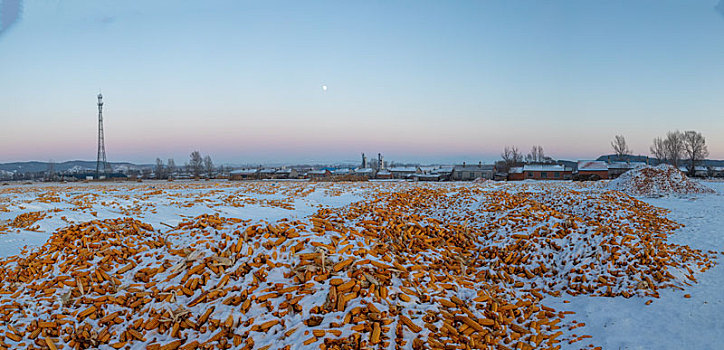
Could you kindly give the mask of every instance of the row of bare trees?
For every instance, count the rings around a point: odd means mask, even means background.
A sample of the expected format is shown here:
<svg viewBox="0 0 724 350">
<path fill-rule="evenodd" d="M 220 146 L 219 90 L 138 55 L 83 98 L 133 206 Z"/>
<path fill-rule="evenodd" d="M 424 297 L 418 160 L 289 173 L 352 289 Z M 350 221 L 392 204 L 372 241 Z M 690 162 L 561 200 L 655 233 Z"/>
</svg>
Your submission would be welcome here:
<svg viewBox="0 0 724 350">
<path fill-rule="evenodd" d="M 211 156 L 207 155 L 203 157 L 199 151 L 193 151 L 190 156 L 190 160 L 187 167 L 195 178 L 200 178 L 201 174 L 205 172 L 208 178 L 213 178 L 214 172 L 214 165 Z"/>
<path fill-rule="evenodd" d="M 705 138 L 701 133 L 693 130 L 682 132 L 678 130 L 667 132 L 666 137 L 656 137 L 650 147 L 650 151 L 653 156 L 661 162 L 670 164 L 677 168 L 681 165 L 686 165 L 690 172 L 693 172 L 696 165 L 707 158 L 709 154 Z M 623 135 L 616 135 L 611 145 L 615 153 L 619 159 L 624 159 L 632 153 L 627 144 Z"/>
<path fill-rule="evenodd" d="M 529 153 L 524 155 L 516 146 L 505 146 L 503 153 L 501 154 L 502 160 L 500 167 L 507 170 L 522 163 L 552 163 L 555 161 L 550 157 L 546 156 L 543 147 L 539 145 L 533 145 Z"/>
<path fill-rule="evenodd" d="M 156 160 L 156 165 L 154 171 L 156 179 L 167 179 L 172 178 L 176 172 L 177 168 L 176 170 L 175 160 L 171 158 L 167 160 L 167 164 L 165 166 L 163 161 L 159 157 Z"/>
<path fill-rule="evenodd" d="M 667 132 L 666 137 L 658 137 L 654 139 L 650 151 L 652 155 L 661 161 L 666 162 L 678 168 L 680 164 L 684 164 L 692 174 L 696 165 L 707 158 L 709 153 L 704 136 L 699 132 L 691 130 L 683 132 L 677 130 Z"/>
<path fill-rule="evenodd" d="M 699 132 L 691 130 L 683 132 L 677 130 L 668 132 L 665 137 L 658 137 L 654 139 L 650 150 L 651 154 L 661 162 L 670 164 L 677 168 L 685 163 L 690 173 L 693 173 L 696 165 L 707 158 L 709 154 L 704 136 Z M 522 163 L 553 163 L 553 159 L 545 155 L 542 145 L 534 145 L 529 153 L 524 156 L 516 146 L 506 146 L 501 156 L 502 160 L 499 164 L 507 170 Z M 625 160 L 633 153 L 623 135 L 616 135 L 611 143 L 612 149 L 618 160 Z"/>
<path fill-rule="evenodd" d="M 213 178 L 215 170 L 213 161 L 209 155 L 204 156 L 203 157 L 199 151 L 193 151 L 190 155 L 189 161 L 185 166 L 186 171 L 196 178 L 200 178 L 202 174 L 209 178 Z M 156 179 L 168 179 L 173 177 L 177 170 L 174 159 L 168 159 L 166 166 L 160 158 L 156 158 L 156 165 L 154 170 Z"/>
</svg>

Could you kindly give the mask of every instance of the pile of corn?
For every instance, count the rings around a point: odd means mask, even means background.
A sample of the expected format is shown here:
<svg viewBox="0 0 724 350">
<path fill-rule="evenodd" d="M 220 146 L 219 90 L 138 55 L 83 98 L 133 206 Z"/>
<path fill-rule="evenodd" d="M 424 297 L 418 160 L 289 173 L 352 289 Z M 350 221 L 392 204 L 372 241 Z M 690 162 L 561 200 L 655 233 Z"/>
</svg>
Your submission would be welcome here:
<svg viewBox="0 0 724 350">
<path fill-rule="evenodd" d="M 561 341 L 574 342 L 587 338 L 565 334 L 563 326 L 579 327 L 563 320 L 567 312 L 558 312 L 541 303 L 545 294 L 580 293 L 610 296 L 656 295 L 658 288 L 683 287 L 687 281 L 673 276 L 683 271 L 687 280 L 714 264 L 705 253 L 666 242 L 666 236 L 679 225 L 665 218 L 663 211 L 616 192 L 553 189 L 547 192 L 516 192 L 498 188 L 415 186 L 379 192 L 360 202 L 338 209 L 321 209 L 309 218 L 268 222 L 204 215 L 180 223 L 168 232 L 155 231 L 150 225 L 131 219 L 93 221 L 60 229 L 40 248 L 0 261 L 0 348 L 112 348 L 187 349 L 205 348 L 288 349 L 304 347 L 330 349 L 391 348 L 509 349 L 556 348 Z"/>
<path fill-rule="evenodd" d="M 690 179 L 682 172 L 678 169 L 668 164 L 662 164 L 655 167 L 649 166 L 645 166 L 631 170 L 623 174 L 618 178 L 607 184 L 607 188 L 624 192 L 631 195 L 654 197 L 672 195 L 687 195 L 707 193 L 714 193 L 715 191 L 704 185 Z"/>
<path fill-rule="evenodd" d="M 47 214 L 43 212 L 28 212 L 21 214 L 17 215 L 15 218 L 8 222 L 7 227 L 17 229 L 22 229 L 30 231 L 34 231 L 40 228 L 35 224 L 39 221 L 45 218 Z"/>
</svg>

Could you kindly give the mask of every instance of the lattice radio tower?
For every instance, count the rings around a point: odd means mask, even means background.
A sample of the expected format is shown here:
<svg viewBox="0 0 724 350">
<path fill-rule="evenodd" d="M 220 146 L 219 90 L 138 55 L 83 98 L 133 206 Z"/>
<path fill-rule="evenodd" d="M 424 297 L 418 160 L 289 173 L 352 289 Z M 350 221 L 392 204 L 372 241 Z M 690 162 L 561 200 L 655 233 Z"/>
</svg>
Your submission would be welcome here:
<svg viewBox="0 0 724 350">
<path fill-rule="evenodd" d="M 106 178 L 110 172 L 110 168 L 107 162 L 104 141 L 103 117 L 102 114 L 103 101 L 103 97 L 101 93 L 97 94 L 98 102 L 97 101 L 98 108 L 98 147 L 97 158 L 96 175 L 96 179 Z"/>
</svg>

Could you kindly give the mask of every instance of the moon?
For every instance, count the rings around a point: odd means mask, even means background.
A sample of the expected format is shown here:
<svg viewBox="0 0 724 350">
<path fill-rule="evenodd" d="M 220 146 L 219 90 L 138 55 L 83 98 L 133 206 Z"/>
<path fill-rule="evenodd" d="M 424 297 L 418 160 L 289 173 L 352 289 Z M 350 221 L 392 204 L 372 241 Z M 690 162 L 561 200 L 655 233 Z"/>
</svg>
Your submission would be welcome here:
<svg viewBox="0 0 724 350">
<path fill-rule="evenodd" d="M 324 92 L 326 92 L 328 88 L 327 85 L 322 85 L 321 87 Z"/>
</svg>

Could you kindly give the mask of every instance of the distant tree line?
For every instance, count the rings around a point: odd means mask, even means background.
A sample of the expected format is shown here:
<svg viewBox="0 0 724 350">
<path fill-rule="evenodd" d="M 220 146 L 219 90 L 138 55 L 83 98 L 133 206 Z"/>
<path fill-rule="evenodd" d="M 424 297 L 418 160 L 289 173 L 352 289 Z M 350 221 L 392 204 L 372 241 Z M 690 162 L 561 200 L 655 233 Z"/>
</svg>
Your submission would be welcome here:
<svg viewBox="0 0 724 350">
<path fill-rule="evenodd" d="M 677 130 L 667 132 L 666 137 L 656 137 L 650 148 L 651 155 L 662 163 L 668 163 L 675 167 L 686 166 L 689 173 L 693 175 L 696 166 L 707 158 L 709 154 L 705 138 L 701 133 L 693 130 L 682 132 Z M 534 145 L 529 153 L 524 156 L 516 146 L 506 146 L 501 154 L 502 160 L 496 163 L 499 169 L 507 171 L 512 167 L 524 164 L 545 164 L 554 163 L 553 159 L 545 155 L 543 147 L 539 145 Z M 616 135 L 611 142 L 611 147 L 619 162 L 628 159 L 632 152 L 623 135 Z"/>
<path fill-rule="evenodd" d="M 215 177 L 216 175 L 225 171 L 224 167 L 215 168 L 213 161 L 209 155 L 204 156 L 198 151 L 193 151 L 189 157 L 189 161 L 184 165 L 183 169 L 194 178 L 200 178 L 203 176 L 210 179 Z M 156 180 L 157 179 L 173 179 L 176 174 L 182 170 L 176 167 L 174 159 L 168 159 L 166 164 L 159 158 L 157 158 L 154 170 Z"/>
<path fill-rule="evenodd" d="M 708 157 L 709 153 L 705 138 L 701 133 L 693 130 L 682 132 L 677 130 L 667 132 L 666 137 L 658 137 L 654 139 L 650 149 L 651 154 L 656 158 L 663 162 L 670 164 L 677 168 L 681 165 L 685 165 L 690 174 L 694 174 L 695 166 Z"/>
<path fill-rule="evenodd" d="M 510 168 L 524 164 L 553 164 L 556 162 L 553 158 L 546 155 L 542 146 L 540 145 L 535 145 L 531 147 L 530 152 L 524 155 L 516 146 L 505 146 L 504 150 L 501 154 L 502 161 L 496 163 L 496 167 L 500 170 L 504 171 L 508 171 Z"/>
<path fill-rule="evenodd" d="M 158 179 L 173 179 L 176 173 L 177 169 L 176 170 L 175 160 L 171 158 L 167 160 L 167 164 L 165 166 L 163 161 L 159 158 L 156 158 L 156 165 L 154 171 L 155 177 Z"/>
</svg>

